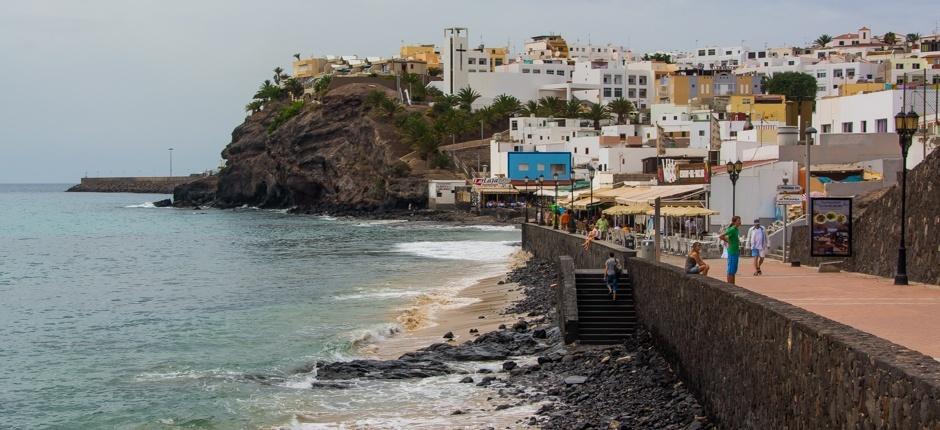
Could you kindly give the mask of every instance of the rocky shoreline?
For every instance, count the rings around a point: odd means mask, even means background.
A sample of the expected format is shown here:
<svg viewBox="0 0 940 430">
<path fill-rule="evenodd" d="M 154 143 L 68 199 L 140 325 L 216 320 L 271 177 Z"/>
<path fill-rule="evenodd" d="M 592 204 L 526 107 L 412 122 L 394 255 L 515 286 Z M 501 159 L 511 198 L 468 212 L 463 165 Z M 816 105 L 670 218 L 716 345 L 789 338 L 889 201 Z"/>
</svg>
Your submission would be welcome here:
<svg viewBox="0 0 940 430">
<path fill-rule="evenodd" d="M 607 347 L 577 347 L 563 345 L 559 331 L 551 323 L 551 285 L 557 277 L 553 265 L 545 261 L 531 260 L 522 267 L 512 270 L 506 278 L 522 287 L 523 297 L 509 306 L 504 312 L 525 315 L 510 327 L 504 326 L 463 343 L 441 342 L 402 355 L 396 360 L 359 360 L 315 364 L 301 371 L 316 371 L 318 380 L 313 387 L 342 387 L 353 379 L 411 379 L 453 374 L 465 374 L 461 382 L 489 388 L 494 394 L 489 399 L 495 411 L 526 405 L 539 405 L 537 413 L 517 422 L 516 427 L 536 427 L 550 429 L 694 429 L 713 428 L 703 408 L 677 377 L 663 357 L 654 349 L 649 335 L 642 330 L 624 344 Z M 482 367 L 475 372 L 468 372 L 454 363 L 502 362 L 498 372 Z M 449 413 L 458 415 L 476 411 L 455 409 Z"/>
</svg>

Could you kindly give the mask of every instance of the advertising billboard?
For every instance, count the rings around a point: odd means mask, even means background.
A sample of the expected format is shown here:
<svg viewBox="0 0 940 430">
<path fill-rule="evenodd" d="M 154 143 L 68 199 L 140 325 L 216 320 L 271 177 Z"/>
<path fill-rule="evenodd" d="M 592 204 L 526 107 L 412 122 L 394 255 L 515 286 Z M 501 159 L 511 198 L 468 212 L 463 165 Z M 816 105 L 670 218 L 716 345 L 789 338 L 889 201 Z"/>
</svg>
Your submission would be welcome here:
<svg viewBox="0 0 940 430">
<path fill-rule="evenodd" d="M 850 257 L 852 253 L 852 198 L 811 198 L 811 225 L 812 229 L 811 242 L 811 255 L 815 257 Z"/>
</svg>

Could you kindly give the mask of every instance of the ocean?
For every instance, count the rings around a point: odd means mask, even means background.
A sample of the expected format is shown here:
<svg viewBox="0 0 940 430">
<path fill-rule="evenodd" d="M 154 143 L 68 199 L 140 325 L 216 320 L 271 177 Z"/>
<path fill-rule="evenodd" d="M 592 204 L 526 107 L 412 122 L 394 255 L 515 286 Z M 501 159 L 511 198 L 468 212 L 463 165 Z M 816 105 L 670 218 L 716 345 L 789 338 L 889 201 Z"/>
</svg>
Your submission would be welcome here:
<svg viewBox="0 0 940 430">
<path fill-rule="evenodd" d="M 453 425 L 445 416 L 459 404 L 473 401 L 480 394 L 472 384 L 459 384 L 460 375 L 405 381 L 356 381 L 346 389 L 310 388 L 316 374 L 308 369 L 319 360 L 345 360 L 361 356 L 361 347 L 402 330 L 395 317 L 429 295 L 453 306 L 454 292 L 480 279 L 505 272 L 507 257 L 518 248 L 519 231 L 511 226 L 460 226 L 390 220 L 343 219 L 246 208 L 232 210 L 155 208 L 150 203 L 166 195 L 65 193 L 66 185 L 0 185 L 0 428 L 125 429 L 206 428 L 438 428 Z"/>
</svg>

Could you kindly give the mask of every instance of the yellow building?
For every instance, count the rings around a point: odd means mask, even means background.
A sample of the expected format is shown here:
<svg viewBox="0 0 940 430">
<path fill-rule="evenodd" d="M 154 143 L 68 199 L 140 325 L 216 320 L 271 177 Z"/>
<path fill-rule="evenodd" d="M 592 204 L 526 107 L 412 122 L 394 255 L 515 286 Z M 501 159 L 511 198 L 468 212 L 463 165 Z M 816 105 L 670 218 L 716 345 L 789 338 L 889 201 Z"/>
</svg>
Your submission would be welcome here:
<svg viewBox="0 0 940 430">
<path fill-rule="evenodd" d="M 893 83 L 903 83 L 905 74 L 916 73 L 922 73 L 924 69 L 929 67 L 926 59 L 922 58 L 912 58 L 892 58 L 886 61 L 886 70 L 890 75 L 890 79 L 886 82 Z"/>
<path fill-rule="evenodd" d="M 729 99 L 727 110 L 729 114 L 739 113 L 750 116 L 752 123 L 757 124 L 758 121 L 773 121 L 786 122 L 787 116 L 787 108 L 786 97 L 782 95 L 731 95 Z"/>
<path fill-rule="evenodd" d="M 569 58 L 569 48 L 566 41 L 559 35 L 544 35 L 534 37 L 524 45 L 525 53 L 529 58 L 536 59 Z"/>
<path fill-rule="evenodd" d="M 426 63 L 428 69 L 442 70 L 440 55 L 433 44 L 423 44 L 421 45 L 404 45 L 400 47 L 400 56 L 404 59 L 410 59 L 422 61 Z"/>
<path fill-rule="evenodd" d="M 507 47 L 490 48 L 482 47 L 483 52 L 486 54 L 489 60 L 490 70 L 491 72 L 495 71 L 495 67 L 503 65 L 508 64 L 509 60 L 509 48 Z"/>
<path fill-rule="evenodd" d="M 296 78 L 304 78 L 315 77 L 330 71 L 330 62 L 324 58 L 310 58 L 306 59 L 297 60 L 292 63 L 293 75 Z"/>
<path fill-rule="evenodd" d="M 880 91 L 891 88 L 891 84 L 867 82 L 869 83 L 849 83 L 841 85 L 839 89 L 839 96 L 847 96 L 865 93 Z"/>
<path fill-rule="evenodd" d="M 701 104 L 717 96 L 753 95 L 755 86 L 760 87 L 759 82 L 760 78 L 752 75 L 735 75 L 726 72 L 701 74 L 677 72 L 659 79 L 656 87 L 658 102 L 663 103 L 671 103 L 677 105 L 688 105 L 692 99 L 697 99 Z"/>
</svg>

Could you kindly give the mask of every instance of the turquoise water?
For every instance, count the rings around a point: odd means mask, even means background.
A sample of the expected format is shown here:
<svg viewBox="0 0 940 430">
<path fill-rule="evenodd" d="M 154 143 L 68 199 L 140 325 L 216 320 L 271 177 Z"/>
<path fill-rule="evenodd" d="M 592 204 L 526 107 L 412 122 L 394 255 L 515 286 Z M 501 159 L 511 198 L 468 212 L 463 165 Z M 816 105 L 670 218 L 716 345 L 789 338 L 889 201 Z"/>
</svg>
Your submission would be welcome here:
<svg viewBox="0 0 940 430">
<path fill-rule="evenodd" d="M 317 360 L 357 356 L 358 346 L 394 332 L 394 314 L 427 292 L 449 293 L 475 279 L 500 272 L 520 237 L 511 227 L 458 227 L 421 223 L 351 220 L 252 209 L 199 211 L 149 207 L 142 203 L 167 197 L 162 195 L 62 193 L 66 186 L 0 185 L 0 428 L 269 428 L 276 425 L 298 427 L 352 423 L 380 426 L 409 426 L 409 422 L 433 423 L 420 418 L 422 408 L 434 409 L 463 395 L 449 377 L 417 383 L 360 381 L 348 390 L 313 390 L 309 384 L 316 376 L 301 370 Z M 377 400 L 384 393 L 394 397 L 394 401 Z"/>
</svg>

